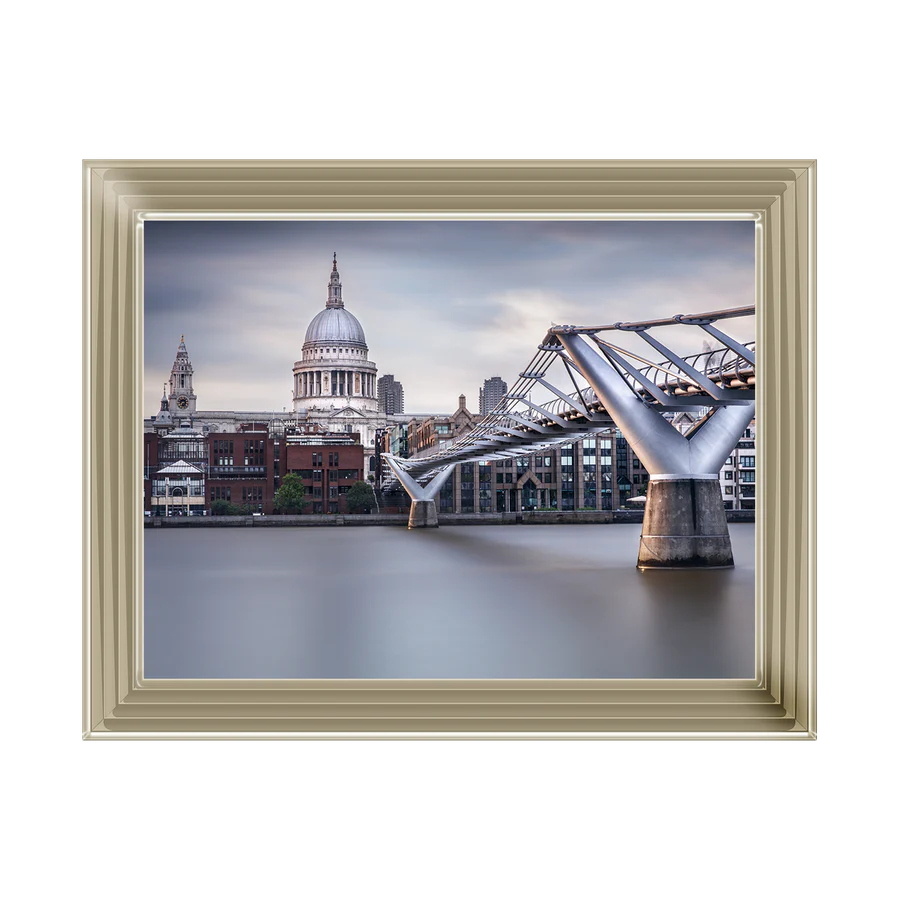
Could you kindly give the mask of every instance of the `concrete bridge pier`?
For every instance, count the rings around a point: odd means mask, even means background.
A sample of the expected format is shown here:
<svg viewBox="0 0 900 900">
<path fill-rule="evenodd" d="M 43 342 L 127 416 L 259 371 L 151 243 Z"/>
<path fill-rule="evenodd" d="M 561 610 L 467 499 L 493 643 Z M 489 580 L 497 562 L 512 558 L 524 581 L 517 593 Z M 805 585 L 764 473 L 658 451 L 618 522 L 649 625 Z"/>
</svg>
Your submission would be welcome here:
<svg viewBox="0 0 900 900">
<path fill-rule="evenodd" d="M 734 565 L 731 545 L 718 478 L 719 472 L 755 413 L 755 402 L 736 399 L 729 405 L 720 405 L 689 434 L 683 435 L 658 412 L 637 395 L 614 366 L 577 334 L 559 334 L 560 342 L 579 368 L 649 473 L 650 478 L 637 566 L 642 569 L 665 568 L 729 567 Z M 693 371 L 684 364 L 684 371 Z"/>
<path fill-rule="evenodd" d="M 642 569 L 661 568 L 732 567 L 734 563 L 729 532 L 717 474 L 704 478 L 674 477 L 659 479 L 651 478 L 648 489 L 637 566 Z"/>
<path fill-rule="evenodd" d="M 412 499 L 409 519 L 408 528 L 433 527 L 439 527 L 436 504 L 435 500 L 425 499 L 418 500 Z"/>
<path fill-rule="evenodd" d="M 411 508 L 408 523 L 408 529 L 427 527 L 439 528 L 436 499 L 441 489 L 453 471 L 454 467 L 452 463 L 437 473 L 426 486 L 421 485 L 393 457 L 383 453 L 382 458 L 386 461 L 403 487 L 411 498 Z"/>
</svg>

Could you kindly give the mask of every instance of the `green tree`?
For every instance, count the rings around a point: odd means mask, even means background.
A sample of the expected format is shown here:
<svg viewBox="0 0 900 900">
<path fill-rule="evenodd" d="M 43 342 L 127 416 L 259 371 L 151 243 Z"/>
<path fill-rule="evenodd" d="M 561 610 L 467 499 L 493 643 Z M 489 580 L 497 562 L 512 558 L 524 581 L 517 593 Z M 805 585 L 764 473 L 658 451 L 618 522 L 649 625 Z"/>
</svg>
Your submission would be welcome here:
<svg viewBox="0 0 900 900">
<path fill-rule="evenodd" d="M 371 485 L 363 481 L 357 481 L 350 489 L 347 494 L 347 502 L 350 512 L 354 513 L 371 511 L 376 505 L 375 495 Z"/>
<path fill-rule="evenodd" d="M 211 515 L 216 516 L 232 516 L 245 514 L 242 508 L 224 499 L 213 500 L 210 506 Z"/>
<path fill-rule="evenodd" d="M 302 480 L 297 474 L 289 473 L 283 477 L 281 485 L 275 494 L 274 507 L 279 512 L 290 514 L 298 514 L 309 503 L 305 498 L 305 488 Z"/>
</svg>

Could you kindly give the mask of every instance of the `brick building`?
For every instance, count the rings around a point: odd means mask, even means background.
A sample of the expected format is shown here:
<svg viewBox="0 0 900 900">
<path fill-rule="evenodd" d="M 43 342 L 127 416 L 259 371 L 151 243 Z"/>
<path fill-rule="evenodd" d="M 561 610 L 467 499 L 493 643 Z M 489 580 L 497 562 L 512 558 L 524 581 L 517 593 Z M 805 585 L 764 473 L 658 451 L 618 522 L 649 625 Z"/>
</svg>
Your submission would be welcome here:
<svg viewBox="0 0 900 900">
<path fill-rule="evenodd" d="M 308 502 L 303 514 L 349 512 L 345 496 L 354 483 L 366 479 L 365 452 L 358 433 L 330 433 L 315 424 L 295 429 L 271 428 L 262 423 L 248 423 L 241 431 L 203 434 L 182 426 L 169 434 L 151 432 L 144 435 L 144 509 L 151 515 L 209 515 L 213 503 L 222 499 L 246 513 L 276 514 L 274 500 L 284 474 L 291 471 L 303 479 Z"/>
<path fill-rule="evenodd" d="M 309 503 L 304 510 L 304 514 L 348 513 L 346 495 L 355 482 L 365 480 L 364 450 L 360 443 L 358 434 L 339 434 L 329 435 L 316 434 L 312 435 L 288 435 L 285 439 L 284 449 L 285 471 L 301 476 Z"/>
</svg>

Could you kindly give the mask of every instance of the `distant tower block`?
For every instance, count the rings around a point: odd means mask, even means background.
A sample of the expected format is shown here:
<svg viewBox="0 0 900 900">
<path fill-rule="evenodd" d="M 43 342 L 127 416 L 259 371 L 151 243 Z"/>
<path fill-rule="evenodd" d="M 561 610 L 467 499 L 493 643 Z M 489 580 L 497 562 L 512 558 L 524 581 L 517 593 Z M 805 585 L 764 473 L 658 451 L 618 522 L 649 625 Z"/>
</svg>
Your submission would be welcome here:
<svg viewBox="0 0 900 900">
<path fill-rule="evenodd" d="M 377 395 L 379 412 L 389 415 L 404 413 L 404 392 L 402 384 L 391 374 L 385 374 L 377 380 Z"/>
<path fill-rule="evenodd" d="M 508 391 L 507 383 L 498 376 L 494 376 L 484 381 L 483 387 L 479 389 L 479 413 L 484 416 L 491 411 Z"/>
</svg>

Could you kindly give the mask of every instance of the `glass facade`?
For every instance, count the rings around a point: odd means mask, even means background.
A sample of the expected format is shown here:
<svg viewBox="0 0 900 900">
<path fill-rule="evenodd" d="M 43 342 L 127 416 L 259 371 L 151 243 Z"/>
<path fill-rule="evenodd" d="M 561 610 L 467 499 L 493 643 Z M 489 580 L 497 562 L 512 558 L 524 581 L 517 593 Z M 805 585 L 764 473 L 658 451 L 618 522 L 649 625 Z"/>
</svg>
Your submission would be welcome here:
<svg viewBox="0 0 900 900">
<path fill-rule="evenodd" d="M 470 513 L 475 512 L 475 490 L 474 473 L 475 465 L 472 463 L 463 463 L 457 467 L 459 472 L 460 480 L 460 511 L 464 513 Z"/>
<path fill-rule="evenodd" d="M 574 445 L 568 444 L 562 446 L 560 450 L 560 510 L 573 510 L 575 506 L 575 485 L 574 481 L 575 463 L 575 454 Z"/>
</svg>

